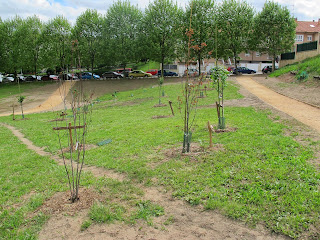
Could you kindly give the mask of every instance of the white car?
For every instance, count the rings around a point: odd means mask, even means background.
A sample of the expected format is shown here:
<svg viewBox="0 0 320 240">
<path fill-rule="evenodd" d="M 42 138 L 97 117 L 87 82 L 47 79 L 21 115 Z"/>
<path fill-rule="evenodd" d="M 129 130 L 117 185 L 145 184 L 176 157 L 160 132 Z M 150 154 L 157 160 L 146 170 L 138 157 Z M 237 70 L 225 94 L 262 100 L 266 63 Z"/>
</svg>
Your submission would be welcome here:
<svg viewBox="0 0 320 240">
<path fill-rule="evenodd" d="M 14 75 L 13 74 L 9 74 L 5 76 L 3 80 L 4 81 L 10 82 L 14 82 Z"/>
<path fill-rule="evenodd" d="M 17 74 L 17 79 L 18 77 L 19 81 L 24 81 L 26 77 L 25 77 L 21 74 Z"/>
</svg>

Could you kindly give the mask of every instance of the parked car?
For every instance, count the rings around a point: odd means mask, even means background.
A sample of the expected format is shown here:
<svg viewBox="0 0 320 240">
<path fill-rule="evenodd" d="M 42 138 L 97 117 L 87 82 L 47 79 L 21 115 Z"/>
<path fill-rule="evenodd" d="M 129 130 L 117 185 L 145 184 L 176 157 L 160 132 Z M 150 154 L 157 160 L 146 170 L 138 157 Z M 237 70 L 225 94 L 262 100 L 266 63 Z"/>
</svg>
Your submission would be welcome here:
<svg viewBox="0 0 320 240">
<path fill-rule="evenodd" d="M 122 74 L 124 72 L 131 72 L 132 70 L 132 68 L 128 68 L 122 69 L 124 68 L 118 68 L 120 69 L 116 69 L 115 72 Z"/>
<path fill-rule="evenodd" d="M 41 77 L 42 82 L 43 81 L 47 81 L 52 80 L 49 75 L 45 75 Z"/>
<path fill-rule="evenodd" d="M 230 67 L 232 66 L 228 67 L 227 69 L 229 72 L 233 72 L 235 68 L 236 67 Z"/>
<path fill-rule="evenodd" d="M 153 75 L 157 75 L 158 73 L 158 69 L 150 69 L 146 72 L 152 74 Z"/>
<path fill-rule="evenodd" d="M 128 74 L 128 77 L 132 78 L 137 77 L 151 77 L 152 75 L 151 73 L 147 73 L 141 70 L 135 70 L 131 72 Z"/>
<path fill-rule="evenodd" d="M 25 81 L 25 79 L 26 77 L 21 74 L 17 74 L 16 80 L 19 81 L 17 80 L 21 81 Z"/>
<path fill-rule="evenodd" d="M 93 74 L 90 72 L 84 72 L 81 77 L 83 78 L 81 79 L 100 79 L 100 76 L 95 74 Z"/>
<path fill-rule="evenodd" d="M 36 79 L 36 76 L 34 75 L 28 75 L 30 76 L 26 76 L 24 80 L 24 81 L 28 82 L 37 80 Z"/>
<path fill-rule="evenodd" d="M 262 72 L 263 73 L 273 72 L 272 71 L 272 66 L 270 65 L 263 67 Z M 276 66 L 275 69 L 276 70 L 279 68 Z"/>
<path fill-rule="evenodd" d="M 177 76 L 179 75 L 175 72 L 164 70 L 163 71 L 163 75 L 166 76 Z M 158 71 L 158 76 L 161 76 L 161 70 Z"/>
<path fill-rule="evenodd" d="M 120 79 L 118 78 L 123 78 L 123 75 L 119 73 L 115 72 L 111 72 L 113 71 L 109 72 L 106 72 L 102 74 L 102 77 L 105 78 L 116 78 Z"/>
<path fill-rule="evenodd" d="M 50 80 L 57 81 L 59 80 L 59 77 L 56 75 L 49 75 Z"/>
<path fill-rule="evenodd" d="M 3 76 L 1 72 L 0 74 L 0 82 L 1 84 L 3 80 Z"/>
<path fill-rule="evenodd" d="M 186 69 L 184 72 L 183 76 L 188 76 L 186 75 L 193 76 L 198 76 L 199 75 L 199 71 L 196 69 Z"/>
<path fill-rule="evenodd" d="M 66 74 L 62 74 L 61 76 L 63 80 L 77 80 L 78 78 L 79 77 L 75 74 L 70 73 Z"/>
<path fill-rule="evenodd" d="M 233 74 L 241 73 L 245 73 L 249 74 L 256 73 L 256 71 L 252 69 L 250 69 L 246 67 L 239 67 L 233 70 Z"/>
<path fill-rule="evenodd" d="M 14 80 L 14 75 L 12 74 L 7 74 L 3 79 L 4 82 L 14 82 L 15 78 Z"/>
</svg>

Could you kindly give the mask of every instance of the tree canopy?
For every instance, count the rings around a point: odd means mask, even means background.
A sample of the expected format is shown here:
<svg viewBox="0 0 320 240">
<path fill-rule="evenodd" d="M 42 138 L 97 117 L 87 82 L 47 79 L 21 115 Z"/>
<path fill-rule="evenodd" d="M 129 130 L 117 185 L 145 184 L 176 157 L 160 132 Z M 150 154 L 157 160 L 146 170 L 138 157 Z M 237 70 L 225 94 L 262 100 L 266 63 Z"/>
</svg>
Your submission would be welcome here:
<svg viewBox="0 0 320 240">
<path fill-rule="evenodd" d="M 264 6 L 261 12 L 256 15 L 254 23 L 254 28 L 253 41 L 256 46 L 256 50 L 261 52 L 266 53 L 273 57 L 273 71 L 275 68 L 275 61 L 278 55 L 285 52 L 290 50 L 294 44 L 296 24 L 294 17 L 292 17 L 288 9 L 272 1 L 267 1 Z"/>
<path fill-rule="evenodd" d="M 237 65 L 239 53 L 250 50 L 268 54 L 273 57 L 273 65 L 278 55 L 289 50 L 294 42 L 296 24 L 288 9 L 271 1 L 267 1 L 262 10 L 255 15 L 255 9 L 245 1 L 233 0 L 224 0 L 220 3 L 216 3 L 212 0 L 191 0 L 184 10 L 171 0 L 152 0 L 144 11 L 133 5 L 127 0 L 116 0 L 103 17 L 97 10 L 87 10 L 78 17 L 74 26 L 63 16 L 57 16 L 47 22 L 42 22 L 37 15 L 23 19 L 18 16 L 14 18 L 5 20 L 0 19 L 0 71 L 15 73 L 22 71 L 38 73 L 39 69 L 52 68 L 58 72 L 66 70 L 79 64 L 79 56 L 81 60 L 81 65 L 92 70 L 97 67 L 119 66 L 126 67 L 126 65 L 150 59 L 161 63 L 162 70 L 164 63 L 172 62 L 177 59 L 187 61 L 187 53 L 190 49 L 192 61 L 199 62 L 199 72 L 201 72 L 201 64 L 204 58 L 216 57 L 213 52 L 217 52 L 217 58 L 233 58 Z M 192 33 L 191 41 L 186 33 Z M 77 61 L 74 51 L 75 47 L 77 51 Z"/>
<path fill-rule="evenodd" d="M 173 60 L 176 56 L 176 48 L 178 40 L 178 27 L 181 26 L 181 21 L 182 11 L 177 5 L 177 4 L 170 0 L 155 0 L 149 4 L 146 10 L 143 22 L 143 26 L 145 30 L 146 37 L 149 43 L 148 49 L 149 51 L 149 58 L 153 60 L 157 61 L 161 63 L 161 69 L 163 69 L 163 66 L 166 60 Z M 161 71 L 161 72 L 163 76 L 163 71 Z"/>
<path fill-rule="evenodd" d="M 235 66 L 237 67 L 238 54 L 249 49 L 249 38 L 252 31 L 254 12 L 254 8 L 245 1 L 228 0 L 224 0 L 218 9 L 216 16 L 217 26 L 217 30 L 219 31 L 217 40 L 219 48 L 219 57 L 224 57 L 224 58 L 232 56 L 235 62 Z"/>
</svg>

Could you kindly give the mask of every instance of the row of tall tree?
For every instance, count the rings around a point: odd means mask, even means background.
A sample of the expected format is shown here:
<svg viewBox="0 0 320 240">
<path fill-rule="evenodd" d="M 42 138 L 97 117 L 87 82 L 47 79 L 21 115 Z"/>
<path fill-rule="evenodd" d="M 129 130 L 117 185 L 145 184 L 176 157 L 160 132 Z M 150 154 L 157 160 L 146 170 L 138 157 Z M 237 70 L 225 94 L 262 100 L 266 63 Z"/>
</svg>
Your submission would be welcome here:
<svg viewBox="0 0 320 240">
<path fill-rule="evenodd" d="M 36 16 L 23 19 L 18 16 L 12 19 L 2 21 L 0 17 L 0 71 L 14 73 L 22 71 L 37 72 L 41 68 L 65 69 L 81 66 L 93 69 L 104 66 L 120 66 L 124 67 L 129 63 L 150 60 L 158 61 L 162 64 L 178 59 L 186 61 L 187 52 L 189 47 L 193 59 L 200 62 L 205 58 L 232 58 L 237 63 L 239 53 L 246 51 L 258 51 L 262 53 L 267 53 L 275 59 L 278 55 L 290 49 L 294 42 L 296 24 L 288 9 L 272 1 L 267 1 L 261 12 L 256 12 L 254 8 L 245 1 L 225 0 L 218 4 L 211 0 L 190 0 L 189 4 L 184 10 L 171 0 L 155 0 L 149 3 L 148 7 L 143 11 L 126 0 L 119 0 L 112 5 L 103 16 L 96 11 L 88 9 L 78 17 L 74 26 L 63 16 L 58 16 L 45 23 Z M 188 40 L 187 32 L 192 33 L 191 44 Z"/>
</svg>

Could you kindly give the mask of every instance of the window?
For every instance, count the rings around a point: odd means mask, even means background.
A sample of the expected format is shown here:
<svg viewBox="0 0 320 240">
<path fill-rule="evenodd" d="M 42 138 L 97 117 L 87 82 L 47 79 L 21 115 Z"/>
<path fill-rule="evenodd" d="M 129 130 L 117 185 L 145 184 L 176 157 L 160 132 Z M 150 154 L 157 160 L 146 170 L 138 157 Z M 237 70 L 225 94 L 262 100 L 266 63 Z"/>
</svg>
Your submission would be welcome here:
<svg viewBox="0 0 320 240">
<path fill-rule="evenodd" d="M 303 35 L 296 35 L 296 42 L 303 42 Z"/>
<path fill-rule="evenodd" d="M 308 41 L 312 41 L 312 35 L 308 35 L 307 38 Z"/>
<path fill-rule="evenodd" d="M 260 52 L 256 52 L 256 57 L 260 57 L 261 55 L 261 53 Z"/>
<path fill-rule="evenodd" d="M 251 54 L 247 52 L 246 54 L 245 52 L 245 57 L 249 57 L 250 55 Z"/>
</svg>

